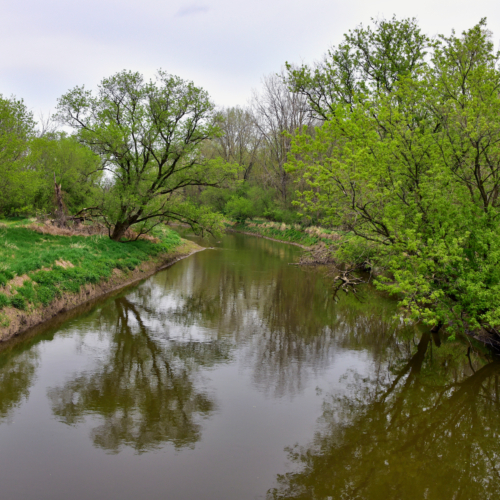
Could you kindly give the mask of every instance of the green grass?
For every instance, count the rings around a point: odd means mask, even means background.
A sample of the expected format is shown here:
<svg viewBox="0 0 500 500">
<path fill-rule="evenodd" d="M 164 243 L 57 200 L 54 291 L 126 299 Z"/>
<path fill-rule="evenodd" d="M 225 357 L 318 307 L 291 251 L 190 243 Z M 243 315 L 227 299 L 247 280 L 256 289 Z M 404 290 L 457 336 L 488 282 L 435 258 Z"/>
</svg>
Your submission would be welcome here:
<svg viewBox="0 0 500 500">
<path fill-rule="evenodd" d="M 111 276 L 113 269 L 117 268 L 127 272 L 135 269 L 143 262 L 161 254 L 170 251 L 181 244 L 181 237 L 175 232 L 166 228 L 157 232 L 156 236 L 162 240 L 159 244 L 144 240 L 133 242 L 120 243 L 101 236 L 57 236 L 41 234 L 25 228 L 13 226 L 0 227 L 0 310 L 9 305 L 24 310 L 31 304 L 40 304 L 47 305 L 55 298 L 60 297 L 63 292 L 78 292 L 86 283 L 96 283 Z M 2 292 L 6 284 L 16 276 L 29 276 L 22 285 L 14 288 L 14 295 L 9 296 Z M 70 262 L 74 267 L 65 268 L 56 264 L 56 261 Z"/>
<path fill-rule="evenodd" d="M 292 228 L 290 228 L 283 230 L 274 227 L 250 226 L 244 223 L 239 223 L 232 226 L 233 230 L 249 232 L 273 238 L 281 241 L 297 243 L 306 246 L 312 246 L 323 240 L 318 237 L 310 235 L 302 231 Z M 261 221 L 254 221 L 255 223 L 259 223 Z"/>
<path fill-rule="evenodd" d="M 15 226 L 19 226 L 31 223 L 34 219 L 32 219 L 24 217 L 7 217 L 5 218 L 0 218 L 0 224 L 5 225 L 12 227 Z"/>
</svg>

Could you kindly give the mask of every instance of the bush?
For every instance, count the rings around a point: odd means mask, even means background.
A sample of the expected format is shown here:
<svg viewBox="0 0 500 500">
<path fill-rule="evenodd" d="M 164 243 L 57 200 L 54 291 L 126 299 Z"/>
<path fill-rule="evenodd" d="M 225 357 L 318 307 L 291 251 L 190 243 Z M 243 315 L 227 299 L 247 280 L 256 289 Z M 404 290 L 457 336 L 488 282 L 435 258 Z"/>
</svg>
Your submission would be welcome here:
<svg viewBox="0 0 500 500">
<path fill-rule="evenodd" d="M 24 298 L 20 295 L 14 295 L 10 300 L 10 304 L 14 307 L 21 310 L 25 310 L 26 308 L 26 302 Z"/>
<path fill-rule="evenodd" d="M 275 208 L 265 212 L 264 216 L 272 221 L 279 222 L 291 225 L 297 223 L 301 223 L 301 217 L 297 213 L 290 210 Z"/>
<path fill-rule="evenodd" d="M 239 222 L 243 222 L 247 219 L 252 218 L 255 214 L 254 208 L 252 202 L 248 199 L 241 197 L 233 197 L 226 203 L 225 210 L 226 215 Z"/>
<path fill-rule="evenodd" d="M 10 305 L 10 301 L 9 299 L 5 294 L 1 293 L 0 294 L 0 308 L 6 307 L 6 306 Z"/>
</svg>

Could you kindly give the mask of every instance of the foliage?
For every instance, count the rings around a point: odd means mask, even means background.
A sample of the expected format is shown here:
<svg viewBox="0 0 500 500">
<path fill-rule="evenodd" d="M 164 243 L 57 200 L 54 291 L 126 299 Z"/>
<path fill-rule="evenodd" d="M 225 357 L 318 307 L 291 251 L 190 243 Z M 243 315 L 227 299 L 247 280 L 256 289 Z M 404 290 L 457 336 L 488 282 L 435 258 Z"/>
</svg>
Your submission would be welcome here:
<svg viewBox="0 0 500 500">
<path fill-rule="evenodd" d="M 247 198 L 235 196 L 230 199 L 226 204 L 225 209 L 225 213 L 230 217 L 239 222 L 243 222 L 247 219 L 251 219 L 255 212 L 252 202 Z"/>
<path fill-rule="evenodd" d="M 331 113 L 335 113 L 339 103 L 347 105 L 351 109 L 361 103 L 366 103 L 373 94 L 392 92 L 402 77 L 415 76 L 424 65 L 424 60 L 430 41 L 421 31 L 415 19 L 398 20 L 395 16 L 390 20 L 373 20 L 374 28 L 360 26 L 344 35 L 344 40 L 340 45 L 329 50 L 323 60 L 312 68 L 306 65 L 298 67 L 288 63 L 286 81 L 293 92 L 300 94 L 306 98 L 312 112 L 321 120 L 328 120 Z"/>
<path fill-rule="evenodd" d="M 0 96 L 0 213 L 10 213 L 29 210 L 33 195 L 33 191 L 36 186 L 35 182 L 36 172 L 29 168 L 27 161 L 27 157 L 29 150 L 29 142 L 34 134 L 34 123 L 32 115 L 22 100 L 14 98 L 6 99 Z"/>
<path fill-rule="evenodd" d="M 36 208 L 45 212 L 52 212 L 54 205 L 54 180 L 62 186 L 64 201 L 69 212 L 74 214 L 83 208 L 91 205 L 94 197 L 97 184 L 101 176 L 99 157 L 88 148 L 81 145 L 74 136 L 69 136 L 63 132 L 57 132 L 34 138 L 31 142 L 30 164 L 35 168 L 38 175 L 38 184 L 34 202 Z"/>
<path fill-rule="evenodd" d="M 96 95 L 79 86 L 59 98 L 58 117 L 77 131 L 79 141 L 88 146 L 101 157 L 102 169 L 108 173 L 108 181 L 102 188 L 100 204 L 107 225 L 113 228 L 112 238 L 119 241 L 129 226 L 140 224 L 141 231 L 146 232 L 159 222 L 172 219 L 198 226 L 201 218 L 204 224 L 211 223 L 217 229 L 218 219 L 205 213 L 199 214 L 193 204 L 185 203 L 181 190 L 189 186 L 217 186 L 236 174 L 235 166 L 220 159 L 206 160 L 199 151 L 203 143 L 219 134 L 213 105 L 205 91 L 175 76 L 159 71 L 155 82 L 145 82 L 141 74 L 123 71 L 101 81 Z"/>
<path fill-rule="evenodd" d="M 399 294 L 413 316 L 431 325 L 445 324 L 449 331 L 483 329 L 489 332 L 498 332 L 500 327 L 500 237 L 498 196 L 500 185 L 500 74 L 497 67 L 499 55 L 495 53 L 484 20 L 461 36 L 440 37 L 433 45 L 432 57 L 428 63 L 418 65 L 418 72 L 401 74 L 388 86 L 374 87 L 369 95 L 364 87 L 347 103 L 340 101 L 331 104 L 331 112 L 313 137 L 303 133 L 295 142 L 288 170 L 304 169 L 310 189 L 302 195 L 301 207 L 310 212 L 322 210 L 324 223 L 341 226 L 375 245 L 374 264 L 385 268 L 389 278 L 378 282 L 380 288 Z"/>
</svg>

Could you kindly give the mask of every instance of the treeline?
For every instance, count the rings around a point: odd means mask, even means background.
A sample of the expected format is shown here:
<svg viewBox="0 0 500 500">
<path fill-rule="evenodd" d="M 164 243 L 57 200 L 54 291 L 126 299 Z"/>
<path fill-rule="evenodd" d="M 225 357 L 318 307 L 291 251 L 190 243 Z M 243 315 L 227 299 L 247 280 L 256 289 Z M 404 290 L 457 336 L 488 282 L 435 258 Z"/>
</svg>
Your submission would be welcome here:
<svg viewBox="0 0 500 500">
<path fill-rule="evenodd" d="M 308 223 L 306 218 L 298 214 L 295 204 L 297 187 L 306 187 L 298 175 L 288 172 L 285 168 L 293 137 L 304 125 L 310 130 L 319 123 L 312 115 L 306 99 L 288 88 L 284 71 L 264 77 L 261 91 L 255 91 L 250 104 L 244 107 L 214 108 L 211 117 L 213 130 L 211 135 L 199 143 L 197 153 L 206 163 L 210 161 L 223 162 L 234 167 L 226 182 L 211 186 L 201 181 L 194 189 L 182 185 L 177 194 L 194 207 L 203 206 L 231 218 L 239 220 L 260 217 L 279 222 L 296 223 Z M 81 133 L 72 135 L 56 130 L 64 122 L 59 115 L 38 125 L 22 100 L 0 97 L 0 140 L 2 155 L 0 159 L 1 176 L 5 181 L 0 202 L 0 215 L 40 215 L 56 216 L 57 206 L 54 184 L 61 185 L 65 205 L 69 214 L 74 214 L 85 208 L 101 204 L 102 189 L 110 187 L 117 172 L 109 165 L 113 151 L 106 151 L 104 155 L 90 143 L 83 142 Z"/>
<path fill-rule="evenodd" d="M 251 101 L 246 107 L 231 107 L 223 109 L 219 112 L 220 125 L 222 134 L 204 144 L 204 154 L 211 158 L 222 158 L 225 162 L 237 164 L 240 168 L 237 181 L 221 188 L 209 188 L 200 191 L 198 202 L 207 205 L 233 219 L 242 220 L 258 217 L 278 222 L 306 224 L 310 224 L 311 220 L 299 214 L 295 203 L 297 199 L 297 191 L 302 191 L 306 186 L 300 173 L 291 172 L 286 167 L 293 139 L 297 133 L 305 128 L 309 134 L 319 122 L 314 116 L 306 98 L 290 90 L 285 70 L 277 74 L 271 74 L 263 79 L 261 88 L 253 94 Z M 198 197 L 192 193 L 193 200 Z"/>
<path fill-rule="evenodd" d="M 166 221 L 182 221 L 201 231 L 220 231 L 224 216 L 241 221 L 255 216 L 281 222 L 320 225 L 344 235 L 331 248 L 337 262 L 379 271 L 378 286 L 398 295 L 409 314 L 439 330 L 442 326 L 451 332 L 463 331 L 489 339 L 500 338 L 500 56 L 494 49 L 485 19 L 463 33 L 429 39 L 414 20 L 393 18 L 353 29 L 315 65 L 288 65 L 278 74 L 267 76 L 247 107 L 217 109 L 205 91 L 188 82 L 159 70 L 156 80 L 147 82 L 140 74 L 123 71 L 103 80 L 94 93 L 78 86 L 59 98 L 56 120 L 75 131 L 73 135 L 37 130 L 23 103 L 12 99 L 1 99 L 0 137 L 1 213 L 56 211 L 54 185 L 60 186 L 67 212 L 75 214 L 85 208 L 108 227 L 110 236 L 119 242 L 131 226 L 139 235 Z"/>
</svg>

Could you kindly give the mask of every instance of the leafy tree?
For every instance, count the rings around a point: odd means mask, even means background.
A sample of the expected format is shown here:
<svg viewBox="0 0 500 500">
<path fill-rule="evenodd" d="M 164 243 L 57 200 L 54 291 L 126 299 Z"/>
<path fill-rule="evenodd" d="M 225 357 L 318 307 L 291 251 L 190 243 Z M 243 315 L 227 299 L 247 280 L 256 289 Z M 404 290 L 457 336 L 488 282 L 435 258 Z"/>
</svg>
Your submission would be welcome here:
<svg viewBox="0 0 500 500">
<path fill-rule="evenodd" d="M 371 243 L 372 265 L 384 268 L 389 280 L 380 279 L 378 287 L 399 294 L 413 316 L 437 328 L 444 324 L 449 331 L 479 332 L 497 337 L 500 333 L 500 243 L 498 194 L 500 178 L 500 73 L 497 66 L 499 55 L 495 53 L 484 20 L 461 36 L 440 37 L 433 45 L 432 59 L 414 74 L 401 75 L 391 88 L 375 89 L 369 97 L 363 91 L 352 99 L 356 106 L 340 101 L 333 107 L 329 118 L 313 137 L 303 133 L 295 142 L 289 169 L 305 168 L 310 188 L 303 196 L 302 206 L 309 211 L 323 211 L 323 223 L 340 226 Z"/>
<path fill-rule="evenodd" d="M 79 141 L 88 146 L 101 157 L 101 170 L 108 172 L 107 181 L 103 186 L 100 205 L 112 239 L 120 240 L 130 226 L 139 225 L 139 232 L 145 232 L 159 222 L 171 219 L 189 223 L 195 227 L 218 228 L 218 216 L 184 201 L 182 190 L 189 186 L 218 186 L 235 173 L 235 165 L 228 165 L 219 159 L 207 161 L 200 152 L 200 147 L 206 141 L 217 136 L 220 132 L 215 119 L 214 107 L 205 91 L 177 77 L 160 70 L 155 81 L 145 82 L 141 74 L 123 71 L 103 80 L 95 94 L 78 86 L 60 98 L 58 108 L 58 117 L 65 123 L 76 129 Z"/>
<path fill-rule="evenodd" d="M 35 126 L 32 115 L 26 107 L 23 101 L 15 98 L 5 99 L 0 94 L 0 212 L 11 213 L 17 210 L 29 208 L 36 185 L 36 174 L 26 161 L 29 151 L 29 141 L 34 136 Z"/>
<path fill-rule="evenodd" d="M 344 35 L 344 41 L 337 47 L 330 49 L 321 62 L 312 67 L 304 65 L 298 67 L 287 63 L 287 74 L 285 79 L 292 91 L 305 96 L 313 113 L 321 120 L 328 120 L 329 115 L 334 112 L 339 102 L 354 107 L 363 97 L 367 97 L 375 92 L 391 92 L 402 77 L 414 75 L 423 67 L 426 53 L 430 41 L 421 31 L 415 19 L 398 20 L 395 16 L 390 20 L 373 20 L 374 28 L 360 26 Z"/>
<path fill-rule="evenodd" d="M 92 204 L 98 182 L 101 176 L 100 165 L 100 158 L 87 147 L 81 145 L 74 136 L 69 136 L 63 132 L 55 132 L 33 139 L 31 143 L 31 154 L 30 162 L 35 167 L 39 177 L 39 186 L 35 198 L 35 206 L 40 209 L 49 211 L 53 210 L 54 190 L 54 179 L 62 186 L 64 201 L 69 212 L 74 213 Z"/>
<path fill-rule="evenodd" d="M 221 132 L 210 144 L 213 155 L 221 157 L 227 162 L 235 162 L 242 168 L 243 180 L 248 180 L 255 165 L 258 159 L 258 154 L 262 139 L 261 135 L 256 127 L 255 120 L 251 110 L 239 107 L 223 108 L 219 114 Z"/>
</svg>

